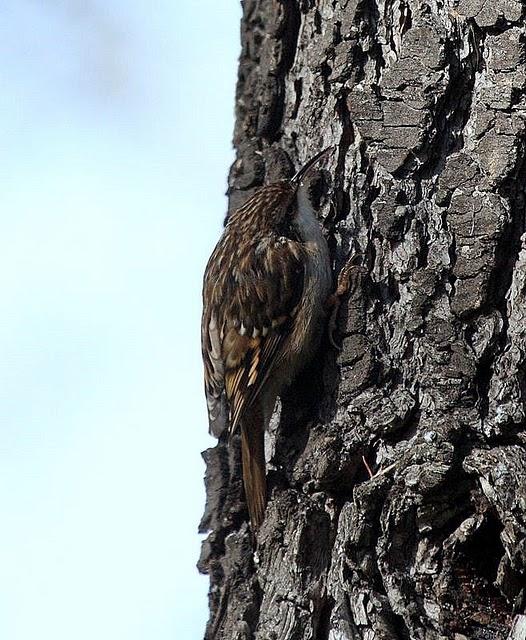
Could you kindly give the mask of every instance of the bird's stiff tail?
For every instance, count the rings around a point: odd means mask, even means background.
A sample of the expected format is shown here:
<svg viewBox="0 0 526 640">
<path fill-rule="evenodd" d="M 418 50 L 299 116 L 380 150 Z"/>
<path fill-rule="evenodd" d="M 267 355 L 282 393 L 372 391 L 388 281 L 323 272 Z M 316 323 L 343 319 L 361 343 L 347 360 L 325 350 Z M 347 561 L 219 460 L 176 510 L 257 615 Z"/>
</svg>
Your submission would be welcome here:
<svg viewBox="0 0 526 640">
<path fill-rule="evenodd" d="M 250 411 L 250 415 L 245 418 L 241 427 L 241 442 L 243 477 L 245 493 L 251 526 L 254 533 L 257 531 L 263 520 L 266 504 L 266 474 L 264 444 L 264 420 L 261 410 Z"/>
</svg>

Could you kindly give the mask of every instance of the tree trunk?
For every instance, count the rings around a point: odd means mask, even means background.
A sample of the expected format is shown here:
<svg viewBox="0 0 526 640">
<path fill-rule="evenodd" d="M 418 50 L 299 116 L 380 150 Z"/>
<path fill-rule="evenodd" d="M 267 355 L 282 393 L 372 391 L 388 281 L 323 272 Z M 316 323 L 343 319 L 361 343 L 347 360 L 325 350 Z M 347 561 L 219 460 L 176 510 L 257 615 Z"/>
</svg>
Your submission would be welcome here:
<svg viewBox="0 0 526 640">
<path fill-rule="evenodd" d="M 320 215 L 329 237 L 336 274 L 350 252 L 361 252 L 368 272 L 342 305 L 338 324 L 343 348 L 337 353 L 327 341 L 277 408 L 267 446 L 269 503 L 253 554 L 242 488 L 238 448 L 223 442 L 205 452 L 207 503 L 200 530 L 209 532 L 198 567 L 210 575 L 210 618 L 205 637 L 227 640 L 482 639 L 526 638 L 526 377 L 525 91 L 526 73 L 524 5 L 518 0 L 397 0 L 244 0 L 234 142 L 239 155 L 230 172 L 230 209 L 236 208 L 258 185 L 282 178 L 323 147 L 338 147 L 320 182 Z"/>
</svg>

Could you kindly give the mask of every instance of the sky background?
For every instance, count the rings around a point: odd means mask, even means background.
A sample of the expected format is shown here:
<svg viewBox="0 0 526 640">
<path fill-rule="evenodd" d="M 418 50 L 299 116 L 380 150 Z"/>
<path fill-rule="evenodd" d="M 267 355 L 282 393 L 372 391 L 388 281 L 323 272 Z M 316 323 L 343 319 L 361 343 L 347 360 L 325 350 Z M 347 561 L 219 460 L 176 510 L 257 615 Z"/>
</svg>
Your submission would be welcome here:
<svg viewBox="0 0 526 640">
<path fill-rule="evenodd" d="M 226 207 L 226 175 L 233 156 L 231 146 L 240 10 L 237 1 L 45 0 L 4 0 L 0 12 L 0 634 L 1 640 L 195 640 L 202 637 L 207 613 L 208 579 L 195 570 L 201 541 L 195 532 L 204 506 L 203 465 L 199 452 L 214 443 L 207 434 L 199 340 L 201 278 L 206 260 L 219 234 Z"/>
</svg>

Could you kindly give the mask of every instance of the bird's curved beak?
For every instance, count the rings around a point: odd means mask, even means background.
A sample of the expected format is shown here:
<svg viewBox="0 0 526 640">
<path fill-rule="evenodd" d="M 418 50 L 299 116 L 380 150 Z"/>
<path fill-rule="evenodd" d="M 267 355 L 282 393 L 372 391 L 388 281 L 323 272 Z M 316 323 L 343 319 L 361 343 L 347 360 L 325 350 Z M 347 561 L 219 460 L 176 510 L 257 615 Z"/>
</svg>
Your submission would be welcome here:
<svg viewBox="0 0 526 640">
<path fill-rule="evenodd" d="M 291 178 L 290 183 L 298 187 L 301 182 L 309 173 L 312 168 L 331 153 L 335 151 L 335 146 L 330 146 L 317 154 L 312 158 Z"/>
</svg>

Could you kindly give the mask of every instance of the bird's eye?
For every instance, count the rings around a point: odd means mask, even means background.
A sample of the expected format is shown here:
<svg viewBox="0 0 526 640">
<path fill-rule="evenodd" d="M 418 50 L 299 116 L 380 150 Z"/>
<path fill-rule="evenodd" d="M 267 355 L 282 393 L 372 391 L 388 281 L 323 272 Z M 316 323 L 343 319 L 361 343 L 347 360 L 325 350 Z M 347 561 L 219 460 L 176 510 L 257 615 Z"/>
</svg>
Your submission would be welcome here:
<svg viewBox="0 0 526 640">
<path fill-rule="evenodd" d="M 288 206 L 286 210 L 286 216 L 289 217 L 293 217 L 295 213 L 295 204 L 293 200 Z"/>
</svg>

